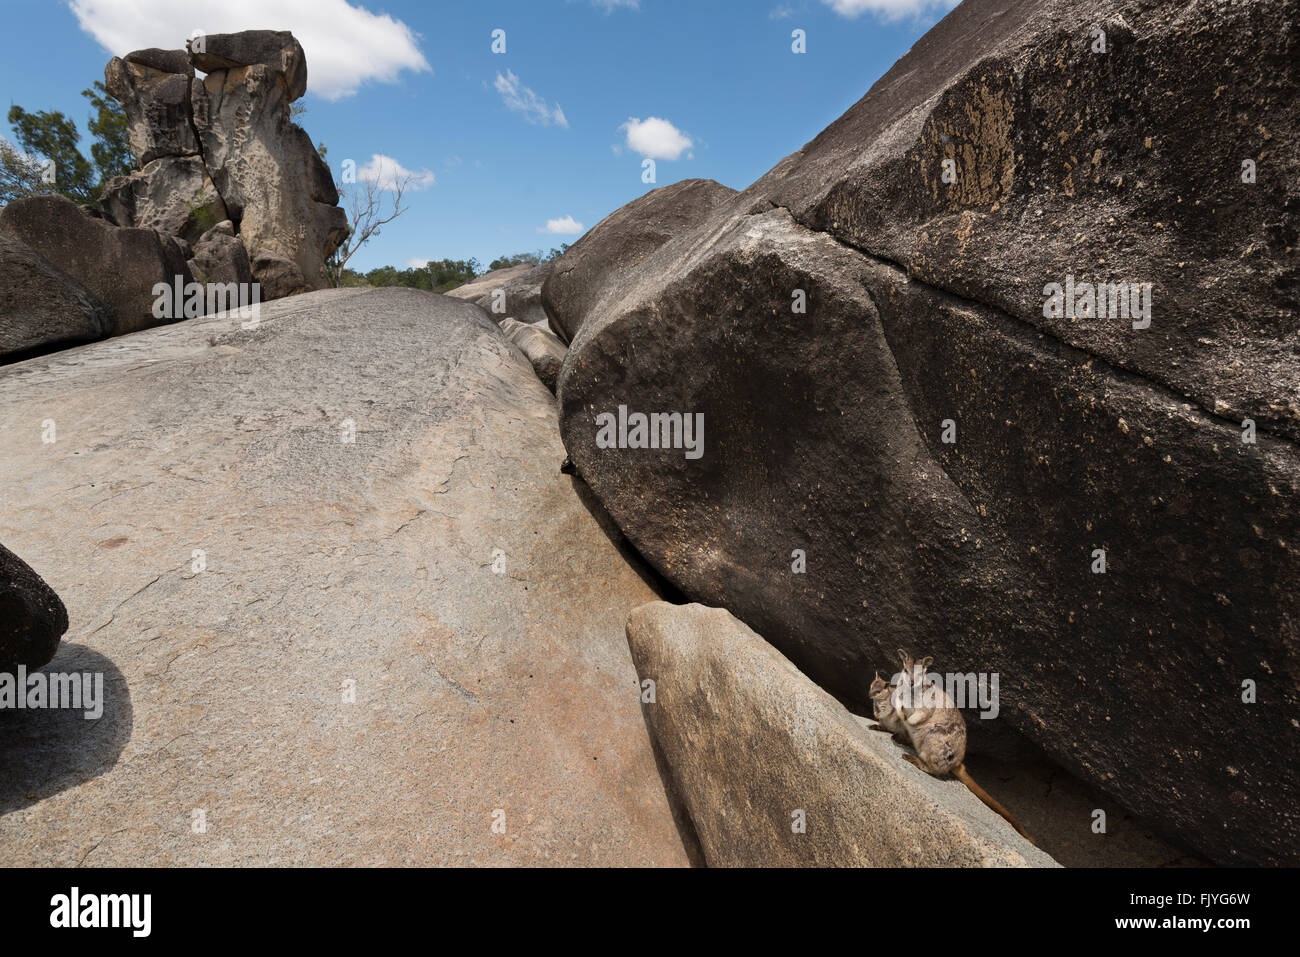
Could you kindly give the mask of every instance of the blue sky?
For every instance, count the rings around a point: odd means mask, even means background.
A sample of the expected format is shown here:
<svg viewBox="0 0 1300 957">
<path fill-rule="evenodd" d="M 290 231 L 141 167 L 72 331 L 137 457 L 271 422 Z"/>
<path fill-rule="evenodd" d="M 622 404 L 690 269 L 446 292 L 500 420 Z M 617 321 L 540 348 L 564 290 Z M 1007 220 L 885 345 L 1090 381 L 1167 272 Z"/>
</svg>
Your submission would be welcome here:
<svg viewBox="0 0 1300 957">
<path fill-rule="evenodd" d="M 435 3 L 346 0 L 4 0 L 6 29 L 0 43 L 0 135 L 12 136 L 2 116 L 10 104 L 64 111 L 85 131 L 87 104 L 79 92 L 101 76 L 109 56 L 146 46 L 180 47 L 193 30 L 290 29 L 304 43 L 309 67 L 308 113 L 300 121 L 316 142 L 324 142 L 337 177 L 342 161 L 351 158 L 364 173 L 378 154 L 416 175 L 425 186 L 408 194 L 409 211 L 363 249 L 349 265 L 362 269 L 427 259 L 476 257 L 483 265 L 500 254 L 552 247 L 577 238 L 576 225 L 586 228 L 652 187 L 642 182 L 643 154 L 657 155 L 657 186 L 702 176 L 742 189 L 838 117 L 954 4 L 949 0 L 451 0 Z M 793 54 L 791 32 L 805 30 L 807 53 Z M 505 54 L 492 53 L 493 30 L 505 30 Z"/>
</svg>

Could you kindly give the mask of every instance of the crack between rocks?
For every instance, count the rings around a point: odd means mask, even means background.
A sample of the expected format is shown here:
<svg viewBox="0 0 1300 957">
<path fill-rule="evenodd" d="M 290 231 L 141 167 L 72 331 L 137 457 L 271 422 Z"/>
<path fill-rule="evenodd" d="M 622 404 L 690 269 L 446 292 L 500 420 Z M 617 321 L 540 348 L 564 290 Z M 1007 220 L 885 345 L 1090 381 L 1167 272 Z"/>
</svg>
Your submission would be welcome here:
<svg viewBox="0 0 1300 957">
<path fill-rule="evenodd" d="M 786 213 L 795 225 L 807 232 L 824 236 L 837 245 L 870 261 L 899 273 L 908 281 L 960 306 L 979 308 L 1010 325 L 1021 334 L 1028 333 L 1046 339 L 1057 346 L 1065 357 L 1084 356 L 1103 373 L 1122 383 L 1142 387 L 1179 406 L 1187 406 L 1203 419 L 1239 434 L 1241 423 L 1208 409 L 1197 399 L 1181 394 L 1174 388 L 1065 340 L 1049 330 L 1040 327 L 1000 308 L 935 285 L 917 276 L 904 264 L 865 249 L 844 240 L 825 230 L 817 229 L 799 220 L 788 207 L 773 204 L 771 208 Z M 1300 452 L 1300 443 L 1256 422 L 1256 438 L 1270 439 L 1294 452 Z M 885 314 L 877 305 L 883 329 L 886 325 Z"/>
</svg>

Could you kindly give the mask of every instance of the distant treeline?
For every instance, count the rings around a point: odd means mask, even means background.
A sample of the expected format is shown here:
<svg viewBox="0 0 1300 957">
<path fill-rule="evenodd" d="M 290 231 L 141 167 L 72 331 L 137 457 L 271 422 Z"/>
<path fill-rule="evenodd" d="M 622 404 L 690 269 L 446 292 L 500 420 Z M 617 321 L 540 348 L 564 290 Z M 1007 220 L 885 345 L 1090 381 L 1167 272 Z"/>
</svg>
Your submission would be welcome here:
<svg viewBox="0 0 1300 957">
<path fill-rule="evenodd" d="M 567 243 L 546 252 L 540 251 L 497 257 L 484 270 L 476 259 L 430 261 L 425 266 L 400 269 L 393 266 L 381 266 L 363 273 L 350 269 L 344 269 L 339 285 L 347 287 L 370 287 L 403 286 L 443 293 L 472 281 L 483 273 L 523 264 L 536 265 L 556 259 L 570 247 Z"/>
</svg>

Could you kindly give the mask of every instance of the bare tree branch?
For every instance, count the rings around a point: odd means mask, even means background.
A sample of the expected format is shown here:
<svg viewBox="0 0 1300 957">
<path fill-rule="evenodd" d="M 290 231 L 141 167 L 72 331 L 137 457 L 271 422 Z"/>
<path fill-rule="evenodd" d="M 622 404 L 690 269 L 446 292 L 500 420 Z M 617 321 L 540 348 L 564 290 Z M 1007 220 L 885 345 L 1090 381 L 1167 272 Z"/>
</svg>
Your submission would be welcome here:
<svg viewBox="0 0 1300 957">
<path fill-rule="evenodd" d="M 402 205 L 403 196 L 414 179 L 412 173 L 393 181 L 391 187 L 381 184 L 382 175 L 353 185 L 346 193 L 350 232 L 347 238 L 330 259 L 327 270 L 332 285 L 337 287 L 342 278 L 347 262 L 372 238 L 379 235 L 383 226 L 395 220 L 409 208 Z M 384 204 L 384 193 L 390 193 L 391 204 Z"/>
</svg>

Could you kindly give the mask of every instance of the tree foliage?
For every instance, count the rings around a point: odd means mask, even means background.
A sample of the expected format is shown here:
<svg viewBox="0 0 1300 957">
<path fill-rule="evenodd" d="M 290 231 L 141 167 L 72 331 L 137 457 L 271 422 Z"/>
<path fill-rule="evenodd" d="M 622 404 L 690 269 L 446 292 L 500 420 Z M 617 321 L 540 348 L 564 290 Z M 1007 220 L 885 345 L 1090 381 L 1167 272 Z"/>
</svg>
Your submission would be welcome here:
<svg viewBox="0 0 1300 957">
<path fill-rule="evenodd" d="M 346 268 L 340 272 L 337 285 L 346 287 L 365 286 L 404 286 L 439 293 L 444 293 L 470 282 L 489 271 L 525 264 L 532 265 L 554 261 L 570 247 L 568 243 L 547 252 L 521 253 L 498 257 L 485 270 L 476 259 L 458 260 L 446 259 L 429 262 L 423 266 L 400 269 L 390 265 L 375 268 L 363 273 Z"/>
<path fill-rule="evenodd" d="M 76 148 L 81 137 L 74 122 L 58 111 L 27 112 L 21 106 L 12 105 L 7 117 L 22 150 L 30 157 L 38 157 L 52 162 L 53 181 L 48 187 L 79 203 L 94 202 L 95 175 L 92 166 Z"/>
<path fill-rule="evenodd" d="M 130 147 L 127 131 L 127 118 L 124 110 L 109 93 L 101 81 L 95 81 L 92 88 L 83 91 L 82 95 L 88 99 L 93 110 L 88 121 L 88 130 L 95 139 L 91 146 L 91 155 L 99 179 L 96 194 L 110 178 L 130 173 L 134 167 L 134 155 Z"/>
<path fill-rule="evenodd" d="M 557 248 L 553 248 L 547 253 L 539 249 L 533 252 L 525 252 L 501 256 L 491 262 L 488 267 L 488 271 L 509 268 L 520 265 L 526 265 L 535 266 L 539 264 L 553 261 L 561 256 L 569 248 L 570 244 L 566 243 Z"/>
<path fill-rule="evenodd" d="M 432 261 L 421 267 L 412 267 L 400 270 L 393 266 L 378 267 L 363 274 L 347 268 L 340 277 L 339 286 L 404 286 L 432 292 L 443 293 L 473 280 L 479 273 L 481 265 L 473 258 L 466 260 L 453 260 L 447 259 Z"/>
<path fill-rule="evenodd" d="M 79 203 L 94 203 L 107 179 L 132 171 L 133 159 L 128 140 L 126 114 L 100 81 L 96 81 L 91 88 L 83 91 L 92 108 L 87 127 L 94 138 L 91 147 L 92 163 L 84 157 L 77 146 L 82 138 L 75 122 L 59 111 L 29 112 L 19 105 L 12 105 L 7 116 L 18 144 L 0 143 L 0 204 L 43 192 L 57 192 Z"/>
</svg>

